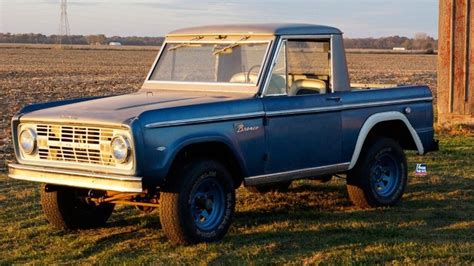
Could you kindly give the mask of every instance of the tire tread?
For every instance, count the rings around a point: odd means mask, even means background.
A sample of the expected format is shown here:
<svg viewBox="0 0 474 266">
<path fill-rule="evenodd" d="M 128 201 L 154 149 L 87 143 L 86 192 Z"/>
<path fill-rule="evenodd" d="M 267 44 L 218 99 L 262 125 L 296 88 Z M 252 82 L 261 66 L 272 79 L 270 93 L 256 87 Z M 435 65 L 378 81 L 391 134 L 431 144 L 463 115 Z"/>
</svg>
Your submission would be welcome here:
<svg viewBox="0 0 474 266">
<path fill-rule="evenodd" d="M 381 137 L 367 141 L 367 145 L 362 152 L 356 165 L 347 175 L 347 184 L 346 186 L 350 201 L 356 206 L 363 209 L 384 206 L 393 206 L 400 200 L 406 185 L 406 159 L 403 150 L 397 142 L 390 138 Z M 388 204 L 377 201 L 371 194 L 369 181 L 364 178 L 364 171 L 368 164 L 372 156 L 374 156 L 379 149 L 385 147 L 391 147 L 395 153 L 401 156 L 401 161 L 405 168 L 402 174 L 402 187 L 403 185 L 402 193 L 398 195 Z"/>
<path fill-rule="evenodd" d="M 46 184 L 43 184 L 40 189 L 40 200 L 43 212 L 50 224 L 57 229 L 72 229 L 95 228 L 103 226 L 111 215 L 114 208 L 114 204 L 107 204 L 96 206 L 94 210 L 90 210 L 86 213 L 80 213 L 80 209 L 76 208 L 71 200 L 70 193 L 75 189 L 70 187 L 58 187 L 53 191 L 46 191 Z"/>
<path fill-rule="evenodd" d="M 234 185 L 231 176 L 221 164 L 213 160 L 204 158 L 189 162 L 182 167 L 178 167 L 179 170 L 172 171 L 172 176 L 173 178 L 166 187 L 160 194 L 160 219 L 163 230 L 172 244 L 179 245 L 187 245 L 202 242 L 211 242 L 219 240 L 225 235 L 230 225 L 233 214 L 233 209 L 235 205 L 235 198 Z M 194 182 L 195 178 L 194 174 L 196 170 L 203 169 L 206 167 L 214 167 L 214 168 L 224 172 L 231 188 L 234 194 L 232 210 L 232 213 L 224 231 L 223 229 L 223 234 L 217 236 L 213 238 L 205 239 L 200 238 L 194 235 L 192 231 L 182 215 L 186 211 L 187 205 L 181 203 L 186 201 L 187 195 L 181 193 L 182 190 Z"/>
</svg>

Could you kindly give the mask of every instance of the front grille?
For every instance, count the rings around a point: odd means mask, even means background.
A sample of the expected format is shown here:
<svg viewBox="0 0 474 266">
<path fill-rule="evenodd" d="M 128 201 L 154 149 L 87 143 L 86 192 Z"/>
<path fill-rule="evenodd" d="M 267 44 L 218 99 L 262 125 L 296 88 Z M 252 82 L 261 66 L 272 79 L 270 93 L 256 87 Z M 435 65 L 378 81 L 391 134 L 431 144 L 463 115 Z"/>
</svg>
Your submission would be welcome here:
<svg viewBox="0 0 474 266">
<path fill-rule="evenodd" d="M 100 165 L 105 166 L 115 166 L 116 162 L 111 155 L 110 142 L 114 134 L 114 130 L 110 129 L 94 127 L 75 126 L 48 124 L 37 124 L 36 129 L 38 140 L 38 155 L 40 160 L 58 161 L 65 162 Z"/>
</svg>

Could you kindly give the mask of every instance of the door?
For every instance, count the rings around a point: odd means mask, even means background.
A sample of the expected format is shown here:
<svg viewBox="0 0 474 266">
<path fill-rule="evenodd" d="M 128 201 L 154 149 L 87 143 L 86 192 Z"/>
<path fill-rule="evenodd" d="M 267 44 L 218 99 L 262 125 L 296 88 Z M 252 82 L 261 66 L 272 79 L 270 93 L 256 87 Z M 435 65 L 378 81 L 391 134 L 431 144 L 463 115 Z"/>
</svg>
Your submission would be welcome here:
<svg viewBox="0 0 474 266">
<path fill-rule="evenodd" d="M 330 39 L 293 40 L 289 39 L 281 42 L 274 66 L 262 100 L 266 115 L 265 134 L 267 154 L 265 169 L 266 174 L 278 173 L 299 170 L 306 171 L 313 169 L 329 167 L 341 163 L 341 105 L 339 93 L 331 93 Z"/>
</svg>

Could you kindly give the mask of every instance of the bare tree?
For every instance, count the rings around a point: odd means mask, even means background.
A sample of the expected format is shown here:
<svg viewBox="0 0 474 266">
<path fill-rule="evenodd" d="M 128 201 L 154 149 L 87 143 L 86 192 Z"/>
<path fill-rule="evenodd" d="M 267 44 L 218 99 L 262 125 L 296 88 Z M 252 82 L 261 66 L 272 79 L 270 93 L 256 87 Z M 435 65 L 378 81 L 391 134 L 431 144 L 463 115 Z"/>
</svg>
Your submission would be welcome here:
<svg viewBox="0 0 474 266">
<path fill-rule="evenodd" d="M 415 33 L 415 37 L 414 35 L 415 40 L 427 40 L 429 37 L 427 33 L 422 32 L 419 32 Z"/>
</svg>

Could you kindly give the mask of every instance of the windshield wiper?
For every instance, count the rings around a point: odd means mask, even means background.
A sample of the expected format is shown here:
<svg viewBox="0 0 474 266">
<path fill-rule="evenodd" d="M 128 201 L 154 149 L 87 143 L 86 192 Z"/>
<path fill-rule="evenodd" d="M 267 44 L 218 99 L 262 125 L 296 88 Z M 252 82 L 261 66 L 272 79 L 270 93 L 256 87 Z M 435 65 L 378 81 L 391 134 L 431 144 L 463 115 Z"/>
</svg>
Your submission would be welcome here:
<svg viewBox="0 0 474 266">
<path fill-rule="evenodd" d="M 241 42 L 246 40 L 250 38 L 250 36 L 246 36 L 239 40 L 237 40 L 237 41 L 214 52 L 213 51 L 213 55 L 217 55 L 227 50 L 238 46 L 241 45 Z"/>
<path fill-rule="evenodd" d="M 184 43 L 177 44 L 176 46 L 175 46 L 168 49 L 168 51 L 172 51 L 178 49 L 182 47 L 186 47 L 192 45 L 192 43 L 188 42 Z M 199 40 L 205 37 L 203 36 L 196 36 L 196 37 L 188 41 L 194 41 Z"/>
</svg>

